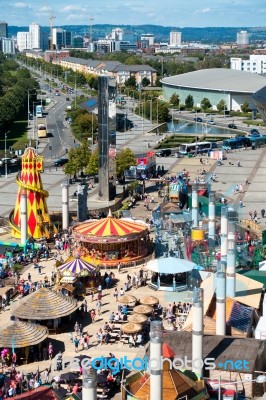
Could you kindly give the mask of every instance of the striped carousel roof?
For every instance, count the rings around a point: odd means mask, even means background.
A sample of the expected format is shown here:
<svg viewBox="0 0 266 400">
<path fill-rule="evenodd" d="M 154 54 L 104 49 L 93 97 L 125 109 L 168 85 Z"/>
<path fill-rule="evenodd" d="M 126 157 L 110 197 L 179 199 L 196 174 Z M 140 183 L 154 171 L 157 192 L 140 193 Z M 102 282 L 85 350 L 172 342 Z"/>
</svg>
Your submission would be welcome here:
<svg viewBox="0 0 266 400">
<path fill-rule="evenodd" d="M 135 223 L 128 220 L 114 218 L 109 216 L 100 220 L 87 221 L 74 227 L 74 233 L 84 236 L 99 237 L 122 236 L 130 235 L 131 234 L 135 234 L 143 232 L 147 230 L 147 226 L 145 224 Z"/>
<path fill-rule="evenodd" d="M 81 274 L 83 270 L 89 273 L 94 273 L 95 271 L 95 266 L 86 261 L 82 259 L 77 257 L 62 265 L 58 268 L 58 269 L 61 274 L 65 274 L 63 273 L 68 272 L 72 274 Z"/>
</svg>

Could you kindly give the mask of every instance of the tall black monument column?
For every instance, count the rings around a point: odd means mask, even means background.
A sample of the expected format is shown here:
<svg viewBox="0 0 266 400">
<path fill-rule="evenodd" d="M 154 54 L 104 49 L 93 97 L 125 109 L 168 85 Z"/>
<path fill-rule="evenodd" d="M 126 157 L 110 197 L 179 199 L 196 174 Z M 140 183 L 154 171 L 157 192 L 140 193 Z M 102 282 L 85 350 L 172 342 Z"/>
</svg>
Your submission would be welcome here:
<svg viewBox="0 0 266 400">
<path fill-rule="evenodd" d="M 99 159 L 99 182 L 98 191 L 99 199 L 105 201 L 109 201 L 109 120 L 109 107 L 108 84 L 108 77 L 104 76 L 100 76 L 98 80 L 98 137 Z"/>
</svg>

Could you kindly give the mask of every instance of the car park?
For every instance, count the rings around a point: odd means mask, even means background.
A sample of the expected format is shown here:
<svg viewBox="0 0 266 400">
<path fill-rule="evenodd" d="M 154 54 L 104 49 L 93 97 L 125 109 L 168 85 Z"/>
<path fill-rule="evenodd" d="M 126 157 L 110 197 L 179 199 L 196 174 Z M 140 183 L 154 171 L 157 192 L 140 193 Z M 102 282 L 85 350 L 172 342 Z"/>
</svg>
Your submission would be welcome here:
<svg viewBox="0 0 266 400">
<path fill-rule="evenodd" d="M 54 166 L 62 166 L 66 164 L 66 162 L 67 164 L 69 160 L 66 158 L 61 158 L 59 159 L 54 162 Z"/>
<path fill-rule="evenodd" d="M 159 157 L 164 157 L 162 156 L 166 157 L 171 155 L 171 149 L 163 149 L 159 150 L 157 153 L 156 151 L 156 156 Z"/>
<path fill-rule="evenodd" d="M 235 124 L 231 123 L 232 124 L 228 124 L 228 128 L 233 129 L 237 129 L 237 126 Z"/>
<path fill-rule="evenodd" d="M 203 122 L 203 119 L 199 117 L 195 117 L 194 120 L 194 121 L 199 122 Z"/>
</svg>

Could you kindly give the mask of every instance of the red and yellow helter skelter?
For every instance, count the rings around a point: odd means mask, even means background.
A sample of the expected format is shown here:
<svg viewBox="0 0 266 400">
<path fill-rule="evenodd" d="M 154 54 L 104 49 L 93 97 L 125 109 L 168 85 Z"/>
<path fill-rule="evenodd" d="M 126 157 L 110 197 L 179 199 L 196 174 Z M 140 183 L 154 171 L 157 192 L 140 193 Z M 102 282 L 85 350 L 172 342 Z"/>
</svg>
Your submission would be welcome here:
<svg viewBox="0 0 266 400">
<path fill-rule="evenodd" d="M 21 238 L 21 233 L 20 228 L 21 224 L 20 203 L 22 189 L 25 190 L 27 194 L 27 217 L 28 235 L 35 239 L 50 238 L 50 228 L 51 224 L 47 206 L 46 199 L 49 195 L 47 191 L 43 189 L 40 173 L 43 169 L 43 161 L 42 157 L 38 155 L 36 150 L 29 146 L 25 151 L 22 157 L 22 170 L 17 176 L 16 183 L 19 185 L 15 208 L 11 213 L 9 222 L 12 228 L 12 236 L 16 238 Z"/>
<path fill-rule="evenodd" d="M 125 264 L 145 258 L 149 251 L 149 233 L 147 225 L 139 222 L 137 223 L 129 219 L 120 219 L 112 217 L 110 213 L 108 217 L 98 220 L 89 220 L 75 225 L 73 229 L 73 237 L 79 243 L 79 247 L 75 251 L 79 256 L 83 256 L 86 260 L 95 265 L 117 266 L 119 262 Z"/>
</svg>

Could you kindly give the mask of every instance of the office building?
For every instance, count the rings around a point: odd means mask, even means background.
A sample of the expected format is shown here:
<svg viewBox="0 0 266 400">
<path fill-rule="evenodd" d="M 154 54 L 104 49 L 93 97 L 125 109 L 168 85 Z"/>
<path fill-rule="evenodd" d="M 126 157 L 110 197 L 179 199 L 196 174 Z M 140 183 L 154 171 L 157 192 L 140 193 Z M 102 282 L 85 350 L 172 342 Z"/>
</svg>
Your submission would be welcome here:
<svg viewBox="0 0 266 400">
<path fill-rule="evenodd" d="M 20 52 L 22 52 L 26 49 L 31 49 L 31 37 L 29 32 L 18 32 L 17 35 L 17 47 Z"/>
<path fill-rule="evenodd" d="M 29 25 L 29 31 L 31 43 L 31 49 L 40 49 L 41 47 L 41 27 L 40 25 L 36 23 L 33 23 Z"/>
<path fill-rule="evenodd" d="M 250 42 L 249 33 L 246 31 L 241 31 L 237 33 L 237 38 L 236 42 L 238 47 L 246 47 L 248 46 Z"/>
<path fill-rule="evenodd" d="M 170 46 L 177 46 L 181 45 L 181 39 L 182 33 L 180 32 L 175 31 L 171 31 L 170 34 Z"/>
<path fill-rule="evenodd" d="M 116 29 L 112 29 L 111 36 L 112 39 L 116 41 L 122 41 L 123 39 L 123 30 L 120 28 L 114 28 Z"/>
<path fill-rule="evenodd" d="M 64 30 L 65 29 L 59 28 L 53 28 L 53 45 L 56 50 L 59 50 L 63 48 L 68 48 L 72 46 L 72 32 Z"/>
<path fill-rule="evenodd" d="M 143 40 L 147 40 L 149 44 L 149 46 L 153 46 L 155 42 L 154 41 L 154 35 L 152 34 L 145 34 L 141 35 L 141 41 Z"/>
<path fill-rule="evenodd" d="M 5 22 L 4 21 L 0 21 L 0 37 L 7 38 L 8 36 L 8 24 Z"/>
<path fill-rule="evenodd" d="M 84 46 L 84 44 L 83 37 L 81 36 L 76 35 L 78 36 L 74 36 L 72 42 L 73 49 L 74 48 L 83 48 Z"/>
</svg>

